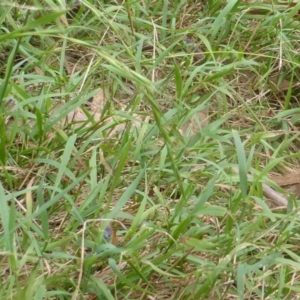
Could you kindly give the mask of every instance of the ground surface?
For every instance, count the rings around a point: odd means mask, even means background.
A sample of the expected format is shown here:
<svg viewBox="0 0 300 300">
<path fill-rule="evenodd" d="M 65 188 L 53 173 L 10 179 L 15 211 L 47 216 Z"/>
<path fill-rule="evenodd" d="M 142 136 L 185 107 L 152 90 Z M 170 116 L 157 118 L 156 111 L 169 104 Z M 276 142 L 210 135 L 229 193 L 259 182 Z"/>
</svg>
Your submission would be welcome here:
<svg viewBox="0 0 300 300">
<path fill-rule="evenodd" d="M 0 299 L 298 299 L 300 290 L 299 209 L 299 171 L 299 93 L 300 3 L 269 1 L 133 1 L 121 2 L 88 0 L 68 1 L 2 1 L 0 5 L 1 34 L 0 39 L 0 160 L 1 164 L 0 203 L 1 229 L 0 242 L 1 280 Z M 262 183 L 266 183 L 288 199 L 288 206 L 281 206 L 264 198 Z M 289 174 L 274 179 L 281 187 L 269 179 L 272 174 Z M 291 185 L 296 195 L 286 193 Z"/>
</svg>

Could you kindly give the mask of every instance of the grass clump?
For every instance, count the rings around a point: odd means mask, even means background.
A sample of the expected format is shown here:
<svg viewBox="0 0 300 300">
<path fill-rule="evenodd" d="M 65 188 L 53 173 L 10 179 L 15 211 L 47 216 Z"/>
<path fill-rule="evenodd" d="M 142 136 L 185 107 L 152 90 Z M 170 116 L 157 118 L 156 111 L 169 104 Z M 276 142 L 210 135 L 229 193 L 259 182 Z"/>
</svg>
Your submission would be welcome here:
<svg viewBox="0 0 300 300">
<path fill-rule="evenodd" d="M 170 3 L 166 1 L 149 2 L 57 1 L 1 2 L 0 116 L 0 202 L 1 230 L 0 241 L 2 274 L 0 299 L 296 299 L 300 288 L 299 276 L 298 225 L 298 198 L 290 194 L 287 207 L 274 207 L 264 200 L 262 183 L 267 182 L 278 191 L 285 192 L 268 179 L 269 172 L 281 172 L 298 164 L 299 88 L 299 3 L 282 2 L 220 1 Z"/>
</svg>

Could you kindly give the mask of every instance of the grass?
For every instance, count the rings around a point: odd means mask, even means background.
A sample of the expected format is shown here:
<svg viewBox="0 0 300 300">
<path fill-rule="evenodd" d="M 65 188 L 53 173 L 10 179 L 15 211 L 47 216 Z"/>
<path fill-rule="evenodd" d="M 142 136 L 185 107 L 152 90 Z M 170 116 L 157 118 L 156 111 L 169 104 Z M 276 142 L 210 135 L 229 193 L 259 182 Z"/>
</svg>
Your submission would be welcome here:
<svg viewBox="0 0 300 300">
<path fill-rule="evenodd" d="M 300 288 L 300 272 L 298 199 L 290 195 L 288 208 L 270 208 L 263 197 L 262 186 L 270 172 L 282 172 L 285 167 L 297 167 L 299 156 L 299 23 L 300 3 L 268 1 L 155 1 L 125 1 L 121 3 L 88 0 L 70 1 L 35 1 L 1 2 L 0 69 L 0 161 L 1 165 L 0 198 L 1 233 L 0 238 L 1 283 L 0 299 L 298 299 Z M 104 90 L 105 100 L 97 118 L 87 103 Z M 66 118 L 73 112 L 79 110 L 85 114 L 85 121 Z M 238 176 L 232 172 L 233 166 L 239 169 Z M 255 179 L 246 177 L 250 171 Z"/>
</svg>

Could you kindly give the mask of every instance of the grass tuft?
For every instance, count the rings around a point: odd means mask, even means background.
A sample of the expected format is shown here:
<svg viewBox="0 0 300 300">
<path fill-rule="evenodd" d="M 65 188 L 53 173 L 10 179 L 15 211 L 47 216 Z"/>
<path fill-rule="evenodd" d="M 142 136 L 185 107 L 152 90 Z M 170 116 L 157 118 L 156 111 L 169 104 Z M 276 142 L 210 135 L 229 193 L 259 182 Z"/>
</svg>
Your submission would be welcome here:
<svg viewBox="0 0 300 300">
<path fill-rule="evenodd" d="M 0 4 L 0 219 L 1 299 L 285 299 L 297 299 L 300 288 L 298 238 L 299 216 L 297 195 L 288 194 L 288 207 L 277 207 L 263 196 L 263 182 L 276 190 L 287 194 L 285 187 L 279 187 L 268 178 L 271 172 L 283 173 L 288 168 L 299 169 L 299 151 L 299 17 L 300 3 L 283 1 L 234 1 L 128 2 L 34 0 L 16 3 L 4 2 Z"/>
</svg>

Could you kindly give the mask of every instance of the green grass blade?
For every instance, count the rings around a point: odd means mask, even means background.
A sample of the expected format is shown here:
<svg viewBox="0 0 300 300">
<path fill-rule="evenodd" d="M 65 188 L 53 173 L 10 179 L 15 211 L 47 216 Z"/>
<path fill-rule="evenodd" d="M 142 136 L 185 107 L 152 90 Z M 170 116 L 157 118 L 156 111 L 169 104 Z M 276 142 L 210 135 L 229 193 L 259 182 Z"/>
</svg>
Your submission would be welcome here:
<svg viewBox="0 0 300 300">
<path fill-rule="evenodd" d="M 239 135 L 237 131 L 233 131 L 232 133 L 234 138 L 237 156 L 239 173 L 240 183 L 241 192 L 243 197 L 246 198 L 248 191 L 247 193 L 248 187 L 247 168 L 247 162 L 244 147 L 242 143 Z"/>
</svg>

